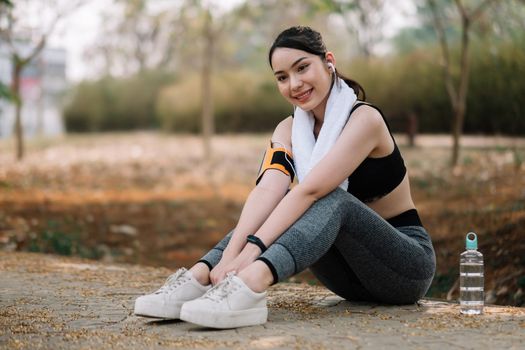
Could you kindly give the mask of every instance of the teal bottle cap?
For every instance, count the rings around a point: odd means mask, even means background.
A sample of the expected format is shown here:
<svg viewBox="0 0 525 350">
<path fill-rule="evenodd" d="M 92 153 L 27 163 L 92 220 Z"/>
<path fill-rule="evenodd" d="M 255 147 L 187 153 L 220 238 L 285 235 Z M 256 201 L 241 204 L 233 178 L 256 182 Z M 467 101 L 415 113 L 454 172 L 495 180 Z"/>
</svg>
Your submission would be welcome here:
<svg viewBox="0 0 525 350">
<path fill-rule="evenodd" d="M 478 246 L 477 241 L 477 235 L 473 232 L 469 232 L 466 236 L 466 249 L 469 250 L 477 250 Z"/>
</svg>

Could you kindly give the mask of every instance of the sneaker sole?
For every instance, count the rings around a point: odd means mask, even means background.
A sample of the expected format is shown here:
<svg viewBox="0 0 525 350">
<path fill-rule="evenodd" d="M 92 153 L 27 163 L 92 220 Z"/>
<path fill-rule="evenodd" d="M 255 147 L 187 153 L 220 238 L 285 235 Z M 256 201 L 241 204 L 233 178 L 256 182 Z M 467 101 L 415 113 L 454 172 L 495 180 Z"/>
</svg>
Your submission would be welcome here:
<svg viewBox="0 0 525 350">
<path fill-rule="evenodd" d="M 193 323 L 202 326 L 211 328 L 222 329 L 235 328 L 239 327 L 260 325 L 267 322 L 268 311 L 267 307 L 246 310 L 234 311 L 215 311 L 211 312 L 210 310 L 189 310 L 183 307 L 180 313 L 180 319 L 184 321 Z"/>
<path fill-rule="evenodd" d="M 135 303 L 134 314 L 137 316 L 165 319 L 180 319 L 180 313 L 183 302 L 177 303 L 169 307 L 165 305 L 160 305 L 152 303 L 142 302 L 138 303 Z"/>
</svg>

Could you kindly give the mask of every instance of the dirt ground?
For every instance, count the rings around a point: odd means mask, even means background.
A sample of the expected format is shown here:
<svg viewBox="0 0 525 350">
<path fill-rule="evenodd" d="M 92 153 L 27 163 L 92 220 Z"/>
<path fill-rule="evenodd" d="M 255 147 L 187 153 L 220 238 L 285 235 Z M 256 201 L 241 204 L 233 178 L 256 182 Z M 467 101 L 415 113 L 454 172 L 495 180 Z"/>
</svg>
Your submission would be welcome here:
<svg viewBox="0 0 525 350">
<path fill-rule="evenodd" d="M 262 325 L 222 330 L 208 328 L 177 320 L 163 320 L 133 316 L 134 301 L 138 296 L 151 291 L 153 286 L 160 286 L 170 271 L 164 268 L 116 263 L 106 263 L 73 257 L 21 252 L 0 252 L 1 289 L 0 308 L 0 349 L 34 350 L 43 349 L 63 350 L 90 349 L 156 350 L 187 349 L 299 349 L 303 350 L 390 349 L 394 348 L 411 349 L 522 349 L 525 341 L 525 308 L 486 305 L 482 315 L 472 316 L 461 315 L 458 304 L 425 298 L 411 305 L 384 305 L 372 303 L 345 301 L 321 286 L 293 283 L 279 283 L 269 288 L 267 298 L 269 311 L 268 322 Z"/>
<path fill-rule="evenodd" d="M 15 162 L 12 141 L 0 141 L 0 249 L 4 251 L 28 251 L 70 255 L 110 262 L 123 262 L 172 268 L 190 265 L 233 228 L 254 180 L 269 135 L 217 136 L 213 142 L 213 154 L 210 162 L 203 162 L 201 139 L 191 136 L 177 136 L 152 133 L 76 135 L 54 140 L 34 140 L 29 143 L 26 158 L 20 162 Z M 397 138 L 410 174 L 412 192 L 421 217 L 435 244 L 438 268 L 429 296 L 456 299 L 459 255 L 464 249 L 464 235 L 470 231 L 476 231 L 485 260 L 487 302 L 496 304 L 523 306 L 525 299 L 525 139 L 464 137 L 460 165 L 453 169 L 449 167 L 450 141 L 448 136 L 423 136 L 416 139 L 416 148 L 406 148 L 403 137 Z M 310 273 L 306 272 L 290 280 L 317 283 Z"/>
</svg>

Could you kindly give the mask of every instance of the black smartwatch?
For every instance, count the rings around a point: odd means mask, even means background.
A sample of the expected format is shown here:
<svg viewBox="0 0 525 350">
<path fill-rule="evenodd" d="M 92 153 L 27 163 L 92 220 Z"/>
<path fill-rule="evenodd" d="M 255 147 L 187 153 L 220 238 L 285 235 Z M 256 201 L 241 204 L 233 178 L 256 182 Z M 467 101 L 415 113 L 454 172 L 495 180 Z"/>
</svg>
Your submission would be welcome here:
<svg viewBox="0 0 525 350">
<path fill-rule="evenodd" d="M 261 239 L 253 235 L 248 235 L 247 238 L 247 242 L 257 245 L 261 250 L 261 253 L 264 253 L 267 249 L 267 248 L 263 242 L 262 243 Z"/>
</svg>

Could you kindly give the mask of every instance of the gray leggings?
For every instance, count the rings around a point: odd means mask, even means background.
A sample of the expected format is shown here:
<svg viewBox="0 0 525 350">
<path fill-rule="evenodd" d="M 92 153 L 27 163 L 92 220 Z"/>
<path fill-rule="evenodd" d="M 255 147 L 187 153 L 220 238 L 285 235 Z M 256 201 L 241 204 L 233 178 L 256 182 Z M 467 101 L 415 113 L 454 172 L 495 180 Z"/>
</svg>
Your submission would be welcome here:
<svg viewBox="0 0 525 350">
<path fill-rule="evenodd" d="M 372 301 L 393 304 L 401 304 L 414 303 L 425 295 L 432 281 L 435 270 L 435 255 L 430 237 L 422 226 L 416 225 L 394 227 L 372 210 L 348 192 L 338 188 L 316 202 L 257 259 L 266 263 L 274 276 L 274 282 L 281 281 L 309 267 L 318 280 L 335 293 L 348 300 Z M 200 260 L 212 268 L 219 262 L 232 234 L 231 232 Z"/>
</svg>

